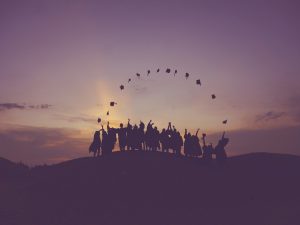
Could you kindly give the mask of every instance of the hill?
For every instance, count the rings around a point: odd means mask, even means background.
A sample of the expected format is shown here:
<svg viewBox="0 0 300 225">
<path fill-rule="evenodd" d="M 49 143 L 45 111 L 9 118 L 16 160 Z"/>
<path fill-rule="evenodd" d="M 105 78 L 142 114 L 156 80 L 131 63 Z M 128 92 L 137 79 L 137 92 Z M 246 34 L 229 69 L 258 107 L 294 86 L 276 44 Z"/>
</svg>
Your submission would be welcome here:
<svg viewBox="0 0 300 225">
<path fill-rule="evenodd" d="M 160 225 L 193 224 L 222 225 L 249 224 L 296 225 L 300 224 L 300 173 L 300 157 L 288 155 L 258 153 L 229 158 L 225 165 L 207 164 L 201 160 L 185 158 L 157 152 L 119 152 L 109 156 L 98 158 L 81 158 L 54 165 L 36 167 L 14 179 L 2 179 L 4 184 L 0 190 L 0 224 L 64 225 L 101 224 L 122 224 L 127 225 L 142 224 Z"/>
</svg>

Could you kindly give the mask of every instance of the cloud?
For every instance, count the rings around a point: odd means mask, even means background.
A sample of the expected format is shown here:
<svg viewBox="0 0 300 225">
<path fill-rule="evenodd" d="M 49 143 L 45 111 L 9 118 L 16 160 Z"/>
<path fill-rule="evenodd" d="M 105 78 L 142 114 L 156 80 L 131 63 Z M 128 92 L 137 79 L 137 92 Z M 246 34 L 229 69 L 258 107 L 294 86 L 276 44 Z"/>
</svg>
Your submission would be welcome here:
<svg viewBox="0 0 300 225">
<path fill-rule="evenodd" d="M 0 111 L 15 109 L 19 109 L 22 110 L 26 108 L 26 107 L 27 106 L 16 103 L 0 103 Z"/>
<path fill-rule="evenodd" d="M 269 111 L 269 112 L 262 114 L 257 115 L 255 119 L 256 122 L 260 122 L 263 121 L 267 122 L 272 120 L 276 120 L 286 115 L 286 113 L 284 112 L 279 112 Z"/>
<path fill-rule="evenodd" d="M 0 112 L 3 111 L 16 109 L 21 110 L 30 109 L 28 110 L 33 109 L 48 109 L 53 106 L 49 104 L 27 105 L 25 103 L 21 104 L 17 103 L 0 103 Z"/>
<path fill-rule="evenodd" d="M 0 130 L 0 156 L 16 162 L 22 161 L 27 164 L 32 165 L 44 164 L 45 163 L 50 164 L 59 162 L 65 160 L 86 156 L 88 155 L 88 148 L 90 141 L 90 139 L 83 137 L 79 130 L 72 129 L 50 128 L 44 128 L 24 126 L 14 127 L 4 130 Z"/>
</svg>

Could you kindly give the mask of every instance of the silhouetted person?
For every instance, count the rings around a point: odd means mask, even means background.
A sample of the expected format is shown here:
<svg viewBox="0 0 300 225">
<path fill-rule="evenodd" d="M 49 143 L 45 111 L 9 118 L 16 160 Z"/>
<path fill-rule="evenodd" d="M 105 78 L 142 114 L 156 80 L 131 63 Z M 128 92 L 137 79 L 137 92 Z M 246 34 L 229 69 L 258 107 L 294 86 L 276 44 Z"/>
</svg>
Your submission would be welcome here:
<svg viewBox="0 0 300 225">
<path fill-rule="evenodd" d="M 109 125 L 109 121 L 107 125 L 108 142 L 108 153 L 112 153 L 113 150 L 117 139 L 116 138 L 116 131 L 115 129 L 110 127 Z"/>
<path fill-rule="evenodd" d="M 153 142 L 152 150 L 155 151 L 160 150 L 159 136 L 159 132 L 156 126 L 155 126 L 152 132 L 152 144 Z"/>
<path fill-rule="evenodd" d="M 174 129 L 174 132 L 172 136 L 173 136 L 173 141 L 174 147 L 173 145 L 174 154 L 179 155 L 177 156 L 181 155 L 181 148 L 183 145 L 183 140 L 181 135 L 180 132 L 176 131 L 176 129 Z"/>
<path fill-rule="evenodd" d="M 213 148 L 212 144 L 208 145 L 207 146 L 205 140 L 206 134 L 202 134 L 203 146 L 203 159 L 207 161 L 211 161 L 212 160 Z"/>
<path fill-rule="evenodd" d="M 102 154 L 105 155 L 109 154 L 110 148 L 109 140 L 107 132 L 103 129 L 103 125 L 101 130 L 102 132 Z"/>
<path fill-rule="evenodd" d="M 224 135 L 225 137 L 225 132 L 224 132 L 221 139 L 219 141 L 216 147 L 215 146 L 215 150 L 216 158 L 217 162 L 222 163 L 227 159 L 227 155 L 225 149 L 225 147 L 228 143 L 229 142 L 229 138 L 225 138 Z"/>
<path fill-rule="evenodd" d="M 167 146 L 168 138 L 167 134 L 166 129 L 163 129 L 162 132 L 161 132 L 159 137 L 161 145 L 162 152 L 166 152 L 168 151 L 167 148 L 168 148 Z"/>
<path fill-rule="evenodd" d="M 141 120 L 140 123 L 137 134 L 137 149 L 140 150 L 144 150 L 145 144 L 145 133 L 144 131 L 145 125 Z"/>
<path fill-rule="evenodd" d="M 166 130 L 166 149 L 168 153 L 169 151 L 169 149 L 173 147 L 172 144 L 172 129 L 171 122 L 169 122 L 168 127 Z"/>
<path fill-rule="evenodd" d="M 197 157 L 201 156 L 202 154 L 201 144 L 200 146 L 198 135 L 199 129 L 197 130 L 195 135 L 192 135 L 191 140 L 191 146 L 192 144 L 191 148 L 192 146 L 191 152 L 192 156 Z"/>
<path fill-rule="evenodd" d="M 127 129 L 123 127 L 123 125 L 121 122 L 120 127 L 117 131 L 118 135 L 119 145 L 120 151 L 125 151 L 126 144 L 127 134 Z"/>
<path fill-rule="evenodd" d="M 126 140 L 127 150 L 133 150 L 133 138 L 134 140 L 133 133 L 133 129 L 131 124 L 130 123 L 130 119 L 128 119 L 127 128 L 127 138 Z"/>
<path fill-rule="evenodd" d="M 187 156 L 191 156 L 192 143 L 191 140 L 191 134 L 189 133 L 187 133 L 187 129 L 185 129 L 184 140 L 185 138 L 184 143 L 184 154 Z"/>
<path fill-rule="evenodd" d="M 133 126 L 132 133 L 132 150 L 137 150 L 139 147 L 139 137 L 138 139 L 139 133 L 138 126 L 136 124 Z"/>
<path fill-rule="evenodd" d="M 146 148 L 144 149 L 152 151 L 153 149 L 153 142 L 154 144 L 153 137 L 153 125 L 152 120 L 150 120 L 147 125 L 145 136 L 145 142 Z"/>
<path fill-rule="evenodd" d="M 94 157 L 96 156 L 100 156 L 101 154 L 101 146 L 100 131 L 96 131 L 94 134 L 93 142 L 91 144 L 89 148 L 89 152 L 93 152 Z"/>
</svg>

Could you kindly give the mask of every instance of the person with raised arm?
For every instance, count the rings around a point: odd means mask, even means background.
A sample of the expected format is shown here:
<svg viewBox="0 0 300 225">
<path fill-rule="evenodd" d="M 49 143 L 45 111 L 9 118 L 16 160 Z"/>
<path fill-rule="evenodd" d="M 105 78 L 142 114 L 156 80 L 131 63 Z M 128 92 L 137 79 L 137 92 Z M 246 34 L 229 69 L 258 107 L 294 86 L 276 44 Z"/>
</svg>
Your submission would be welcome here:
<svg viewBox="0 0 300 225">
<path fill-rule="evenodd" d="M 185 138 L 184 143 L 184 154 L 189 157 L 190 156 L 191 156 L 192 145 L 191 140 L 191 134 L 187 132 L 187 129 L 185 129 L 184 140 Z"/>
<path fill-rule="evenodd" d="M 104 128 L 103 129 L 103 125 L 100 126 L 102 127 L 100 131 L 102 131 L 102 155 L 107 155 L 109 152 L 109 140 L 108 135 Z"/>
<path fill-rule="evenodd" d="M 109 122 L 107 124 L 108 143 L 108 152 L 111 153 L 112 153 L 113 150 L 116 142 L 116 131 L 115 129 L 110 127 Z"/>
<path fill-rule="evenodd" d="M 206 134 L 204 133 L 202 134 L 203 148 L 203 159 L 207 161 L 211 161 L 212 159 L 213 149 L 212 144 L 208 145 L 206 145 L 206 140 L 205 142 Z"/>
<path fill-rule="evenodd" d="M 195 136 L 194 134 L 191 139 L 192 143 L 192 148 L 193 156 L 198 157 L 202 155 L 202 151 L 201 146 L 199 142 L 199 140 L 198 133 L 200 129 L 197 129 L 196 134 L 195 132 Z"/>
<path fill-rule="evenodd" d="M 126 140 L 127 150 L 132 150 L 133 148 L 133 134 L 132 125 L 130 124 L 130 120 L 128 117 L 127 129 L 126 127 L 127 131 L 127 138 Z"/>
<path fill-rule="evenodd" d="M 229 140 L 229 138 L 225 138 L 225 132 L 224 130 L 222 137 L 219 141 L 216 147 L 215 148 L 216 159 L 218 163 L 223 163 L 227 159 L 227 155 L 225 150 L 225 146 L 228 144 Z"/>
</svg>

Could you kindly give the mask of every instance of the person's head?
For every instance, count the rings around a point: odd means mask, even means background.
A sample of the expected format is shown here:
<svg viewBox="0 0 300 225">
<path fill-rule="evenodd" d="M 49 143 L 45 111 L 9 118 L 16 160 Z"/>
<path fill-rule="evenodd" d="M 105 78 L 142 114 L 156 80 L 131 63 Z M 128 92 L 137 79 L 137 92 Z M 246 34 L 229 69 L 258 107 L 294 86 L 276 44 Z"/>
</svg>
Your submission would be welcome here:
<svg viewBox="0 0 300 225">
<path fill-rule="evenodd" d="M 154 129 L 157 130 L 157 127 L 155 125 Z"/>
<path fill-rule="evenodd" d="M 164 128 L 163 127 L 162 132 L 165 132 L 167 130 Z"/>
<path fill-rule="evenodd" d="M 123 123 L 120 123 L 120 128 L 123 128 Z"/>
</svg>

